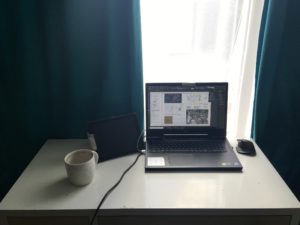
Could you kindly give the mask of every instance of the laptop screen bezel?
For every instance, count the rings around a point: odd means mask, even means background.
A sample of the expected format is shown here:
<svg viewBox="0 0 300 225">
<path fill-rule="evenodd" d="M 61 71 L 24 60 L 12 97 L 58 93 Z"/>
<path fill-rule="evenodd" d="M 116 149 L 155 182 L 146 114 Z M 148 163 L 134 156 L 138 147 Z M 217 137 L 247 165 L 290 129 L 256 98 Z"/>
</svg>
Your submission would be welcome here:
<svg viewBox="0 0 300 225">
<path fill-rule="evenodd" d="M 146 83 L 145 86 L 146 110 L 146 129 L 147 139 L 152 138 L 160 138 L 169 135 L 171 136 L 182 135 L 184 136 L 189 135 L 202 138 L 226 138 L 227 118 L 228 96 L 228 82 L 211 82 L 209 83 Z M 203 86 L 214 86 L 218 87 L 222 86 L 226 89 L 224 98 L 226 103 L 225 106 L 225 122 L 224 120 L 225 127 L 223 128 L 201 127 L 192 127 L 184 126 L 173 128 L 175 127 L 167 127 L 167 126 L 162 129 L 150 129 L 150 88 L 159 86 L 166 87 L 166 88 L 174 86 L 187 86 L 192 87 Z"/>
</svg>

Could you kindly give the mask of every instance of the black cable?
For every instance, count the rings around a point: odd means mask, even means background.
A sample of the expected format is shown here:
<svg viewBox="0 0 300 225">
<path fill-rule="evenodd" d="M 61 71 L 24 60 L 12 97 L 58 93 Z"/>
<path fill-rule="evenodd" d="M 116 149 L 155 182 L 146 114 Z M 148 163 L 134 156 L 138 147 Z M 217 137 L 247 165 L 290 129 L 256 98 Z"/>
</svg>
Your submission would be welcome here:
<svg viewBox="0 0 300 225">
<path fill-rule="evenodd" d="M 92 225 L 93 224 L 96 217 L 102 204 L 103 204 L 106 199 L 115 188 L 119 185 L 123 178 L 126 174 L 136 163 L 139 158 L 143 153 L 140 151 L 138 147 L 139 141 L 144 131 L 144 129 L 139 136 L 137 142 L 137 149 L 139 152 L 139 153 L 133 163 L 124 171 L 119 179 L 105 194 L 101 200 L 94 214 L 90 223 L 90 225 Z"/>
<path fill-rule="evenodd" d="M 139 153 L 134 161 L 123 173 L 120 178 L 106 193 L 101 200 L 92 218 L 90 225 L 92 225 L 93 224 L 96 217 L 98 213 L 101 206 L 106 199 L 110 194 L 120 183 L 125 175 L 135 164 L 139 158 L 142 154 L 143 153 Z"/>
</svg>

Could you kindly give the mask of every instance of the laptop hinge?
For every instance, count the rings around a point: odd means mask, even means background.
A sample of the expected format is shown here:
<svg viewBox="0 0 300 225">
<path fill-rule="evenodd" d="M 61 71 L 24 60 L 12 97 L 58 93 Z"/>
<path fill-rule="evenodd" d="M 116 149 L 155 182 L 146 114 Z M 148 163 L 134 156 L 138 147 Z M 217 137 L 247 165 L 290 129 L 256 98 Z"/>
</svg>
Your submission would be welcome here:
<svg viewBox="0 0 300 225">
<path fill-rule="evenodd" d="M 209 135 L 205 133 L 201 133 L 199 134 L 163 134 L 164 137 L 180 137 L 178 136 L 183 137 L 206 137 Z"/>
</svg>

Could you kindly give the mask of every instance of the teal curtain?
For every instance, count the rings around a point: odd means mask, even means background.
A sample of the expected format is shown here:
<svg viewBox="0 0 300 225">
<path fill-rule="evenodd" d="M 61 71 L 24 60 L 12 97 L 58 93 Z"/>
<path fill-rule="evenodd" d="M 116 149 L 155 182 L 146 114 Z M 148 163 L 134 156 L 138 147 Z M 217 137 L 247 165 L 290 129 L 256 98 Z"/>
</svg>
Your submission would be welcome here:
<svg viewBox="0 0 300 225">
<path fill-rule="evenodd" d="M 1 101 L 0 116 L 1 124 L 0 147 L 0 200 L 45 141 L 49 138 L 86 138 L 86 127 L 88 121 L 134 112 L 138 117 L 142 129 L 143 122 L 143 88 L 142 71 L 140 14 L 138 0 L 39 0 L 14 0 L 0 2 L 0 87 Z"/>
<path fill-rule="evenodd" d="M 255 94 L 252 135 L 254 139 L 262 149 L 299 200 L 300 200 L 300 95 L 300 12 L 300 1 L 296 0 L 265 0 L 261 30 L 260 33 L 257 63 Z"/>
</svg>

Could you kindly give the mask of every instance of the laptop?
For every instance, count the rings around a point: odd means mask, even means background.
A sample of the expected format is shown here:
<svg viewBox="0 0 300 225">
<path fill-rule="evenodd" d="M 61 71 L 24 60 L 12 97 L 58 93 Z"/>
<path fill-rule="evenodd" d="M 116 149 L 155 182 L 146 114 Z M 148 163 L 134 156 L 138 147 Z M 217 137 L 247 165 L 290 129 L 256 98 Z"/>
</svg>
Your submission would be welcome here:
<svg viewBox="0 0 300 225">
<path fill-rule="evenodd" d="M 226 137 L 227 111 L 228 83 L 146 83 L 146 148 L 145 171 L 185 170 L 203 170 L 242 171 L 242 166 Z"/>
</svg>

